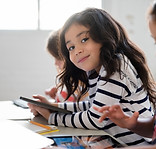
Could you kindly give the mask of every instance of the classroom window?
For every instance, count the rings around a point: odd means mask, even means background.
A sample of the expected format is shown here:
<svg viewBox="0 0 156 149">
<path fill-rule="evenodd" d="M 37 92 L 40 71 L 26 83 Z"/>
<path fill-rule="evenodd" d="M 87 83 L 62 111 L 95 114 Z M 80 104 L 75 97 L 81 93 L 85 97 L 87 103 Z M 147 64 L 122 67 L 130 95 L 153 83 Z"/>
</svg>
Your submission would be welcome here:
<svg viewBox="0 0 156 149">
<path fill-rule="evenodd" d="M 101 0 L 55 0 L 54 2 L 51 0 L 40 0 L 40 28 L 43 29 L 56 29 L 60 27 L 64 24 L 65 20 L 67 20 L 69 16 L 76 12 L 80 11 L 86 8 L 87 7 L 94 7 L 101 8 Z"/>
<path fill-rule="evenodd" d="M 0 29 L 3 30 L 15 30 L 32 29 L 37 29 L 38 27 L 38 23 L 37 19 L 38 13 L 38 9 L 37 0 L 0 0 Z"/>
<path fill-rule="evenodd" d="M 88 7 L 93 7 L 102 8 L 101 4 L 101 0 L 0 0 L 0 19 L 1 21 L 0 26 L 0 30 L 38 30 L 36 29 L 43 30 L 47 30 L 56 29 L 60 28 L 68 17 L 74 13 L 82 10 Z"/>
</svg>

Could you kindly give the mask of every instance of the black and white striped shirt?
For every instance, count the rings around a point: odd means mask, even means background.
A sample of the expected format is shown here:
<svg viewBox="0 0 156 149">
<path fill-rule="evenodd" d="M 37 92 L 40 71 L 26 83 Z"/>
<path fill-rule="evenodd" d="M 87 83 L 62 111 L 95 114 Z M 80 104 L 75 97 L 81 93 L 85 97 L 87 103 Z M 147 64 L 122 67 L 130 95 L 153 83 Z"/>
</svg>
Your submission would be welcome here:
<svg viewBox="0 0 156 149">
<path fill-rule="evenodd" d="M 79 109 L 77 103 L 59 103 L 59 107 L 61 107 L 73 111 L 73 114 L 65 114 L 51 113 L 48 122 L 49 124 L 53 124 L 61 126 L 90 129 L 104 130 L 105 131 L 128 145 L 147 145 L 149 140 L 146 139 L 126 129 L 121 128 L 115 124 L 107 118 L 100 124 L 98 120 L 101 114 L 93 109 L 93 106 L 102 107 L 100 106 L 109 105 L 120 104 L 124 112 L 129 115 L 132 115 L 134 111 L 138 111 L 141 117 L 145 117 L 152 116 L 153 114 L 149 100 L 149 98 L 146 91 L 141 88 L 142 83 L 135 69 L 129 60 L 125 56 L 126 64 L 122 58 L 121 67 L 122 72 L 120 77 L 118 72 L 114 73 L 108 81 L 107 83 L 103 78 L 107 73 L 102 65 L 98 75 L 95 70 L 88 72 L 89 84 L 89 97 L 88 101 L 79 102 Z"/>
</svg>

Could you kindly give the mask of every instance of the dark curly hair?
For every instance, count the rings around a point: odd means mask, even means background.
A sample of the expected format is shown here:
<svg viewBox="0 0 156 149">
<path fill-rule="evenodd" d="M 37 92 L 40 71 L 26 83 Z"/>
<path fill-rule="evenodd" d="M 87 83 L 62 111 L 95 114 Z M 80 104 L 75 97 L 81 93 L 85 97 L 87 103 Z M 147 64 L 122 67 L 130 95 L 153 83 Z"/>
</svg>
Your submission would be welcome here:
<svg viewBox="0 0 156 149">
<path fill-rule="evenodd" d="M 73 14 L 66 22 L 63 27 L 61 31 L 60 37 L 61 47 L 61 52 L 65 59 L 65 70 L 59 76 L 60 81 L 62 85 L 66 85 L 68 93 L 68 97 L 75 91 L 78 86 L 80 80 L 82 83 L 82 89 L 80 94 L 84 94 L 88 88 L 88 79 L 86 75 L 86 72 L 78 68 L 70 61 L 69 56 L 69 52 L 66 46 L 65 41 L 65 34 L 72 24 L 79 24 L 84 26 L 88 28 L 90 36 L 95 42 L 103 44 L 100 52 L 100 62 L 104 67 L 107 73 L 104 79 L 107 80 L 109 79 L 111 75 L 117 71 L 121 73 L 120 67 L 121 63 L 118 54 L 127 56 L 137 71 L 139 76 L 143 83 L 143 87 L 148 93 L 151 102 L 154 104 L 156 99 L 155 87 L 155 83 L 153 79 L 152 75 L 147 65 L 146 60 L 144 54 L 128 37 L 123 27 L 105 11 L 102 9 L 93 8 L 89 8 L 81 12 Z"/>
</svg>

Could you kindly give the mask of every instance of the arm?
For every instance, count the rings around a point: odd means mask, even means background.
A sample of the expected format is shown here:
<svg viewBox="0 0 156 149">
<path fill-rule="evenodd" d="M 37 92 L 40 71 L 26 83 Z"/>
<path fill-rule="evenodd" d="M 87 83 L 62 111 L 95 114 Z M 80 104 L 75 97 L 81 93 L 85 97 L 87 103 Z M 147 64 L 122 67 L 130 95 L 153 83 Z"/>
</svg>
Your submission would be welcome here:
<svg viewBox="0 0 156 149">
<path fill-rule="evenodd" d="M 62 115 L 54 114 L 52 113 L 50 117 L 48 122 L 54 124 L 56 121 L 56 124 L 71 127 L 73 127 L 91 129 L 106 129 L 107 127 L 111 129 L 111 127 L 115 127 L 115 126 L 112 121 L 108 120 L 110 119 L 106 119 L 100 123 L 98 119 L 101 115 L 101 113 L 92 108 L 95 107 L 93 106 L 99 107 L 111 105 L 118 104 L 122 105 L 122 109 L 129 115 L 133 115 L 133 111 L 137 111 L 140 112 L 140 117 L 144 117 L 151 116 L 152 112 L 149 111 L 150 105 L 146 92 L 144 90 L 140 90 L 135 95 L 136 89 L 130 82 L 128 78 L 129 77 L 123 77 L 122 80 L 117 72 L 113 74 L 113 75 L 107 83 L 105 80 L 101 77 L 105 75 L 105 71 L 103 71 L 100 75 L 100 79 L 95 84 L 95 79 L 91 79 L 90 82 L 90 99 L 89 99 L 91 104 L 89 108 L 80 112 L 77 112 L 71 115 Z M 139 81 L 134 76 L 133 80 L 136 81 L 137 85 L 141 86 L 141 82 L 139 85 Z M 140 100 L 144 98 L 145 99 L 147 99 L 140 103 Z M 116 134 L 121 132 L 117 130 Z M 132 73 L 134 72 L 129 68 L 131 72 Z M 137 98 L 135 100 L 131 100 L 131 99 Z M 66 104 L 67 108 L 68 110 L 68 104 Z M 134 102 L 136 103 L 134 104 L 130 104 Z M 132 94 L 133 98 L 131 96 Z M 128 95 L 128 100 L 127 98 Z M 124 100 L 122 101 L 119 100 Z"/>
<path fill-rule="evenodd" d="M 154 116 L 152 119 L 151 117 L 149 118 L 140 119 L 138 118 L 139 114 L 138 112 L 133 112 L 135 113 L 131 116 L 128 116 L 128 115 L 124 113 L 120 106 L 121 105 L 114 105 L 112 106 L 105 106 L 98 108 L 99 107 L 94 107 L 94 109 L 102 113 L 102 115 L 99 119 L 99 122 L 101 122 L 106 118 L 108 118 L 112 121 L 119 126 L 123 128 L 126 128 L 142 136 L 151 138 L 153 133 L 154 120 Z"/>
<path fill-rule="evenodd" d="M 135 104 L 130 104 L 134 102 L 131 98 L 131 92 L 135 93 L 136 89 L 130 82 L 128 78 L 129 77 L 124 77 L 121 79 L 118 73 L 119 72 L 114 73 L 113 75 L 108 82 L 105 81 L 102 76 L 105 76 L 105 70 L 102 70 L 102 72 L 100 72 L 100 79 L 96 78 L 90 80 L 90 106 L 86 105 L 86 101 L 83 105 L 82 103 L 81 111 L 77 112 L 78 110 L 76 104 L 66 103 L 61 103 L 60 102 L 59 107 L 65 108 L 69 110 L 73 109 L 74 113 L 72 114 L 65 114 L 51 113 L 49 118 L 48 121 L 49 124 L 53 124 L 61 126 L 90 129 L 108 130 L 107 125 L 111 130 L 111 127 L 116 127 L 113 123 L 113 122 L 108 119 L 106 119 L 100 123 L 98 119 L 102 114 L 94 109 L 92 108 L 95 107 L 100 107 L 106 105 L 106 106 L 110 105 L 119 104 L 119 102 L 122 106 L 122 109 L 126 111 L 127 114 L 132 115 L 133 111 L 137 111 L 140 110 L 140 116 L 151 116 L 153 112 L 149 112 L 150 104 L 148 100 L 146 92 L 144 90 L 140 90 L 135 94 L 134 94 L 132 99 L 136 97 Z M 136 81 L 137 85 L 141 85 L 138 80 L 134 76 L 133 80 Z M 128 70 L 125 71 L 132 71 L 128 73 L 133 73 L 132 69 L 126 67 Z M 117 129 L 116 134 L 121 133 L 121 129 Z M 126 102 L 122 104 L 121 98 L 122 99 L 126 101 Z M 145 100 L 140 103 L 139 101 L 144 98 Z M 129 97 L 127 100 L 127 95 L 129 95 Z M 97 80 L 96 84 L 95 80 Z"/>
<path fill-rule="evenodd" d="M 133 128 L 130 130 L 142 136 L 152 138 L 154 126 L 154 115 L 152 119 L 152 117 L 146 118 L 142 119 L 144 118 L 140 119 L 138 119 L 137 124 L 134 128 Z"/>
<path fill-rule="evenodd" d="M 77 112 L 83 110 L 85 110 L 89 108 L 89 105 L 88 101 L 85 101 L 85 103 L 83 102 L 79 102 L 79 104 L 76 103 L 78 102 L 69 102 L 67 107 L 67 103 L 55 103 L 51 102 L 44 97 L 45 96 L 37 95 L 33 95 L 33 98 L 38 99 L 38 101 L 51 105 L 62 108 L 63 109 L 67 109 L 71 111 Z M 48 120 L 49 116 L 51 111 L 48 110 L 35 105 L 30 103 L 28 103 L 29 108 L 30 108 L 32 113 L 36 116 L 39 114 L 40 114 Z"/>
</svg>

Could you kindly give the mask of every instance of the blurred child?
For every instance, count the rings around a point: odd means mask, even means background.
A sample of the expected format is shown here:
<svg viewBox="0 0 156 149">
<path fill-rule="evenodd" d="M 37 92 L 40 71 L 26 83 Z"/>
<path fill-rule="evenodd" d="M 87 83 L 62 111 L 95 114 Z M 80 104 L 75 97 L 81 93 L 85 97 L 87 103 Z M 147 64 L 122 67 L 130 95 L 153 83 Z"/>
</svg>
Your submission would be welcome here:
<svg viewBox="0 0 156 149">
<path fill-rule="evenodd" d="M 59 51 L 60 46 L 59 41 L 59 30 L 55 31 L 52 31 L 49 36 L 47 42 L 46 48 L 47 50 L 51 55 L 54 58 L 55 64 L 57 71 L 58 74 L 62 72 L 64 67 L 64 61 L 62 57 L 60 56 Z M 65 100 L 67 96 L 67 90 L 66 92 L 65 88 L 62 90 L 56 87 L 52 87 L 48 89 L 46 89 L 45 94 L 56 100 L 56 102 L 61 102 L 65 101 Z M 70 96 L 66 101 L 74 102 L 76 101 L 74 96 Z"/>
</svg>

